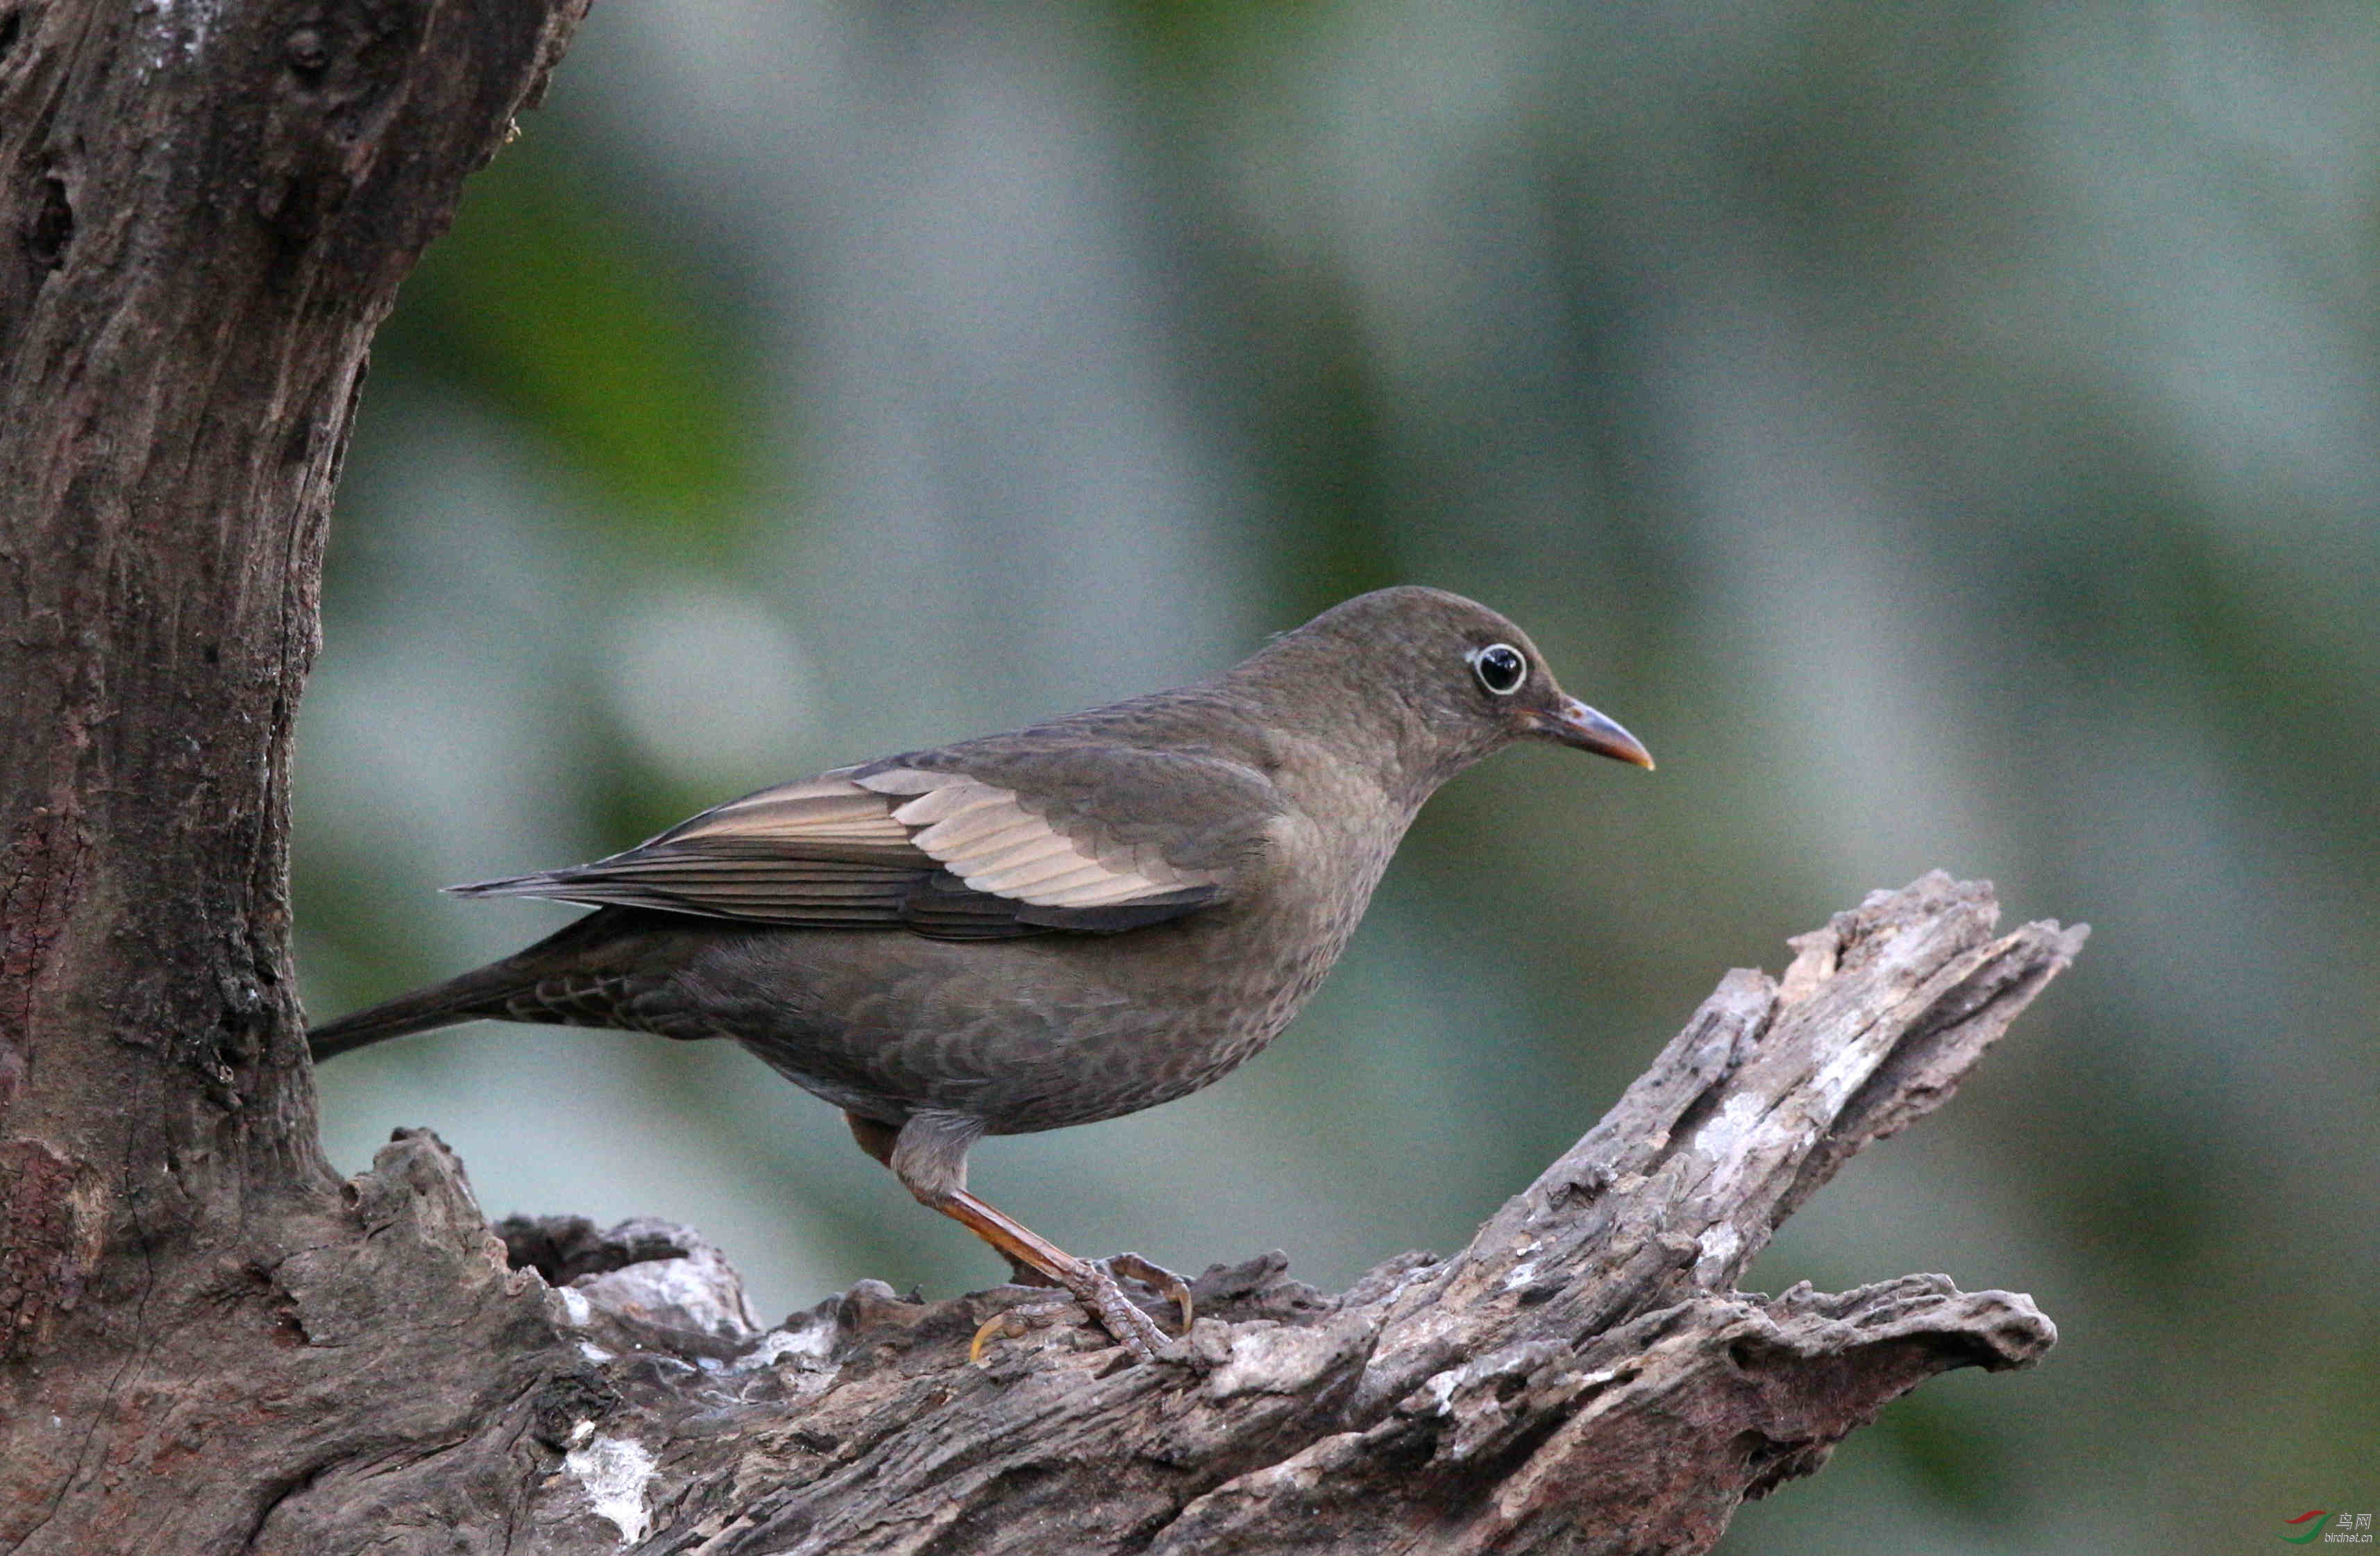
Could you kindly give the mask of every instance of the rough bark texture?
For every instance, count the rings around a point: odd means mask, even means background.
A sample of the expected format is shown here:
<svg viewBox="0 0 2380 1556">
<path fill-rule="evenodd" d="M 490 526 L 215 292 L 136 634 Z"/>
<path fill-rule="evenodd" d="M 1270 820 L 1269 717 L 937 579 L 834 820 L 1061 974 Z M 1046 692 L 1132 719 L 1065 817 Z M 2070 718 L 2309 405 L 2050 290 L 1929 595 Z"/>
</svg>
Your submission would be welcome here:
<svg viewBox="0 0 2380 1556">
<path fill-rule="evenodd" d="M 464 1397 L 391 1409 L 354 1390 L 358 1359 L 309 1355 L 272 1275 L 305 1248 L 319 1264 L 377 1258 L 316 1146 L 312 1089 L 289 975 L 285 850 L 291 718 L 315 638 L 318 553 L 370 336 L 419 250 L 449 222 L 465 174 L 489 159 L 558 55 L 586 0 L 0 0 L 0 1547 L 67 1551 L 232 1550 L 249 1538 L 319 1459 L 451 1441 L 477 1418 Z M 445 1305 L 501 1320 L 503 1308 L 456 1291 Z M 393 1331 L 381 1343 L 393 1359 L 430 1338 Z"/>
<path fill-rule="evenodd" d="M 1838 1296 L 1730 1289 L 1774 1227 L 1864 1144 L 1931 1111 L 2081 940 L 2048 924 L 1994 940 L 1989 889 L 1931 876 L 1806 936 L 1783 984 L 1734 973 L 1615 1111 L 1451 1259 L 1397 1258 L 1334 1298 L 1290 1281 L 1278 1256 L 1207 1274 L 1198 1325 L 1168 1360 L 1137 1368 L 1081 1327 L 1014 1313 L 979 1368 L 966 1355 L 978 1324 L 1038 1295 L 1013 1289 L 911 1305 L 873 1282 L 763 1332 L 716 1252 L 675 1227 L 483 1222 L 455 1161 L 430 1135 L 405 1134 L 345 1185 L 323 1164 L 287 960 L 285 840 L 291 715 L 312 645 L 321 534 L 370 339 L 402 276 L 552 68 L 585 0 L 319 0 L 278 7 L 236 0 L 0 0 L 0 1549 L 29 1553 L 277 1551 L 1704 1550 L 1740 1500 L 1810 1469 L 1887 1400 L 1947 1367 L 2023 1365 L 2053 1338 L 2028 1300 L 1918 1275 Z"/>
</svg>

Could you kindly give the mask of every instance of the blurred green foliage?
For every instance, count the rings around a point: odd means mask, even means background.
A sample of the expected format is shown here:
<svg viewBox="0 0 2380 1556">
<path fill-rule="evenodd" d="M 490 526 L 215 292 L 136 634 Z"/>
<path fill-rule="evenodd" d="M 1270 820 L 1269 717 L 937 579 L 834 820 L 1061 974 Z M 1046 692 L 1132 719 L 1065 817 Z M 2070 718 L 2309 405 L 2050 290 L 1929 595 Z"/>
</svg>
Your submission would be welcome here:
<svg viewBox="0 0 2380 1556">
<path fill-rule="evenodd" d="M 605 532 L 642 542 L 678 560 L 729 564 L 749 514 L 756 437 L 750 397 L 753 369 L 730 324 L 729 298 L 706 293 L 702 270 L 675 263 L 669 239 L 604 201 L 607 191 L 567 139 L 525 135 L 470 182 L 453 230 L 424 257 L 380 341 L 381 352 L 491 408 L 548 444 L 555 464 L 590 484 L 607 515 Z"/>
</svg>

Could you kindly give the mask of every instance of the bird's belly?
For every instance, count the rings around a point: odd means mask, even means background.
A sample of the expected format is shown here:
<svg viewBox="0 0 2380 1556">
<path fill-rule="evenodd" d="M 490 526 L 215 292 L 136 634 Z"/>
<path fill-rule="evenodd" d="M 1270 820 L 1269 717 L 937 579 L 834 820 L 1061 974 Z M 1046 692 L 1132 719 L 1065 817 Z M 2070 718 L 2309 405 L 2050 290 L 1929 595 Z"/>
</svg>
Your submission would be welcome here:
<svg viewBox="0 0 2380 1556">
<path fill-rule="evenodd" d="M 1334 923 L 1300 935 L 1234 920 L 1225 912 L 1109 937 L 1059 935 L 1000 942 L 941 942 L 898 934 L 799 931 L 752 935 L 719 945 L 686 975 L 702 980 L 705 1005 L 720 1016 L 718 1027 L 794 1082 L 846 1110 L 893 1124 L 928 1108 L 979 1117 L 993 1134 L 1026 1133 L 1103 1120 L 1173 1100 L 1210 1084 L 1270 1042 L 1312 993 L 1345 942 L 1345 930 Z"/>
</svg>

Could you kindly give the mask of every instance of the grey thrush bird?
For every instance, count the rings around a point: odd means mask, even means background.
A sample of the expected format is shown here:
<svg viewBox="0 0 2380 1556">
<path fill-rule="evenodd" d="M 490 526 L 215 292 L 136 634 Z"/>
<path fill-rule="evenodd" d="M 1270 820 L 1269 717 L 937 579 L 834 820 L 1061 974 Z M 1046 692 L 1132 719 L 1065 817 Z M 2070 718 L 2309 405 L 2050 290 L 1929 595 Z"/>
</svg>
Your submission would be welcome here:
<svg viewBox="0 0 2380 1556">
<path fill-rule="evenodd" d="M 790 1080 L 844 1110 L 855 1136 L 914 1196 L 1082 1303 L 1143 1360 L 1166 1340 L 1103 1266 L 1068 1255 L 965 1189 L 965 1154 L 979 1137 L 1090 1124 L 1172 1100 L 1213 1082 L 1272 1040 L 1339 957 L 1407 825 L 1433 790 L 1472 763 L 1519 739 L 1545 739 L 1650 768 L 1645 748 L 1618 724 L 1562 691 L 1528 638 L 1501 615 L 1451 593 L 1405 586 L 1348 600 L 1212 679 L 1007 733 L 850 766 L 721 804 L 633 848 L 592 863 L 455 888 L 463 895 L 551 897 L 598 908 L 520 954 L 312 1030 L 315 1057 L 474 1018 L 605 1027 L 686 1039 L 732 1038 Z M 1123 1270 L 1187 1302 L 1179 1280 L 1125 1255 Z"/>
</svg>

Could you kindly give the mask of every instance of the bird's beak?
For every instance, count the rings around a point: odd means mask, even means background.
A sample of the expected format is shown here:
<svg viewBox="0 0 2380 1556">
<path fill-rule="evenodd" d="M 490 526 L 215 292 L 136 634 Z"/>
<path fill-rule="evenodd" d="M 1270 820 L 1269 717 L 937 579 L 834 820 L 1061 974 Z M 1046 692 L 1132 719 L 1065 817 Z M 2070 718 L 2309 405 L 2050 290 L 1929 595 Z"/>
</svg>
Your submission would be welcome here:
<svg viewBox="0 0 2380 1556">
<path fill-rule="evenodd" d="M 1650 770 L 1656 763 L 1644 745 L 1613 721 L 1572 697 L 1564 696 L 1555 711 L 1531 713 L 1529 721 L 1533 733 L 1569 746 Z"/>
</svg>

